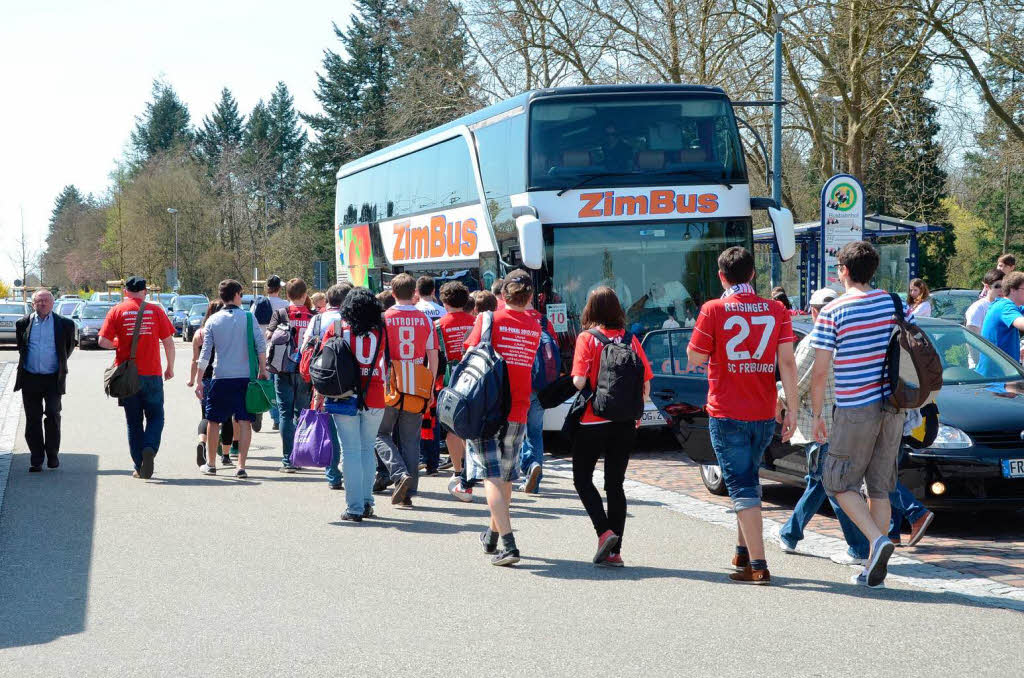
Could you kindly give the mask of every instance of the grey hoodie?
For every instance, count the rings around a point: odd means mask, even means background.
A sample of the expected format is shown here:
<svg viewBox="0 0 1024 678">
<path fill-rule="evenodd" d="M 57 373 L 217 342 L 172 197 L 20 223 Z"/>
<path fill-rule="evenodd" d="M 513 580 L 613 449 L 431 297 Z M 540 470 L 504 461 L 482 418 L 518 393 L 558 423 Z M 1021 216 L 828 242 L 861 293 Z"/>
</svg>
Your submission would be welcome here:
<svg viewBox="0 0 1024 678">
<path fill-rule="evenodd" d="M 199 361 L 199 373 L 203 372 L 209 364 L 215 348 L 217 357 L 214 363 L 213 379 L 240 378 L 250 378 L 248 350 L 250 339 L 247 330 L 247 318 L 250 313 L 234 306 L 227 306 L 207 320 L 204 331 L 204 336 Z M 252 322 L 253 329 L 251 335 L 255 342 L 256 356 L 266 354 L 266 340 L 258 324 L 253 317 Z"/>
</svg>

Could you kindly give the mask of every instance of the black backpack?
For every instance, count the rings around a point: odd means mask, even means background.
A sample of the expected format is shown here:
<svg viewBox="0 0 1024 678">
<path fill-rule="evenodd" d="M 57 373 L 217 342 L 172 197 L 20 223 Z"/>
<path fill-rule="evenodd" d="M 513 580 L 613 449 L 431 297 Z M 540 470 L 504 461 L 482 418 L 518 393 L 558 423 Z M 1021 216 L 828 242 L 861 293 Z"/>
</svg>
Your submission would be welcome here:
<svg viewBox="0 0 1024 678">
<path fill-rule="evenodd" d="M 259 296 L 253 306 L 252 311 L 257 323 L 261 325 L 265 325 L 269 324 L 273 314 L 274 309 L 269 299 L 265 296 Z"/>
<path fill-rule="evenodd" d="M 309 370 L 312 384 L 320 394 L 333 398 L 347 398 L 358 393 L 360 389 L 360 370 L 358 362 L 341 329 L 340 322 L 335 321 L 335 334 L 326 341 L 321 342 L 310 363 Z"/>
<path fill-rule="evenodd" d="M 644 399 L 643 394 L 645 369 L 642 359 L 632 348 L 632 334 L 626 332 L 620 343 L 613 342 L 597 329 L 592 329 L 587 331 L 603 344 L 600 357 L 600 365 L 592 403 L 595 415 L 613 422 L 635 422 L 641 418 L 644 410 Z"/>
<path fill-rule="evenodd" d="M 449 385 L 441 391 L 437 398 L 437 419 L 457 436 L 466 440 L 477 440 L 493 437 L 507 422 L 511 407 L 511 397 L 507 365 L 491 344 L 492 312 L 486 312 L 483 317 L 481 337 L 477 345 L 468 349 L 451 373 Z"/>
</svg>

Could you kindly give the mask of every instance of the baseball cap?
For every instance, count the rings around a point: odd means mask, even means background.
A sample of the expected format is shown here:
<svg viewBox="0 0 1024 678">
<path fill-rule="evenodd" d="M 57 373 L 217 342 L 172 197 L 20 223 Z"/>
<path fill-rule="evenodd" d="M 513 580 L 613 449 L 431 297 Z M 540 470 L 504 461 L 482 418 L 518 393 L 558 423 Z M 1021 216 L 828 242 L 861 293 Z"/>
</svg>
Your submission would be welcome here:
<svg viewBox="0 0 1024 678">
<path fill-rule="evenodd" d="M 813 293 L 810 299 L 809 304 L 813 306 L 823 306 L 836 299 L 838 295 L 836 291 L 830 288 L 822 288 Z"/>
<path fill-rule="evenodd" d="M 140 292 L 146 290 L 147 284 L 145 278 L 138 276 L 132 276 L 126 280 L 124 284 L 125 288 L 130 292 Z"/>
</svg>

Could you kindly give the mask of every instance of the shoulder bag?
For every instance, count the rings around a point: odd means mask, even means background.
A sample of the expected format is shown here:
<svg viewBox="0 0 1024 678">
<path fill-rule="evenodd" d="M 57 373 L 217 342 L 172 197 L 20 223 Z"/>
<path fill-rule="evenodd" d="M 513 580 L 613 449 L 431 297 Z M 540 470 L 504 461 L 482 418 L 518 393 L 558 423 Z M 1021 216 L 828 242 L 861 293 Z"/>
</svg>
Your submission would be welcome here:
<svg viewBox="0 0 1024 678">
<path fill-rule="evenodd" d="M 250 375 L 245 397 L 246 410 L 251 414 L 261 414 L 270 410 L 274 403 L 274 396 L 275 392 L 273 382 L 268 379 L 258 379 L 258 373 L 255 338 L 253 334 L 254 324 L 253 314 L 246 312 L 247 320 L 248 344 L 248 352 Z"/>
<path fill-rule="evenodd" d="M 141 389 L 136 360 L 136 354 L 139 335 L 144 319 L 144 313 L 148 303 L 143 300 L 140 304 L 135 323 L 133 332 L 129 358 L 124 363 L 112 365 L 105 370 L 104 377 L 104 388 L 107 396 L 122 399 L 127 399 L 137 394 Z"/>
</svg>

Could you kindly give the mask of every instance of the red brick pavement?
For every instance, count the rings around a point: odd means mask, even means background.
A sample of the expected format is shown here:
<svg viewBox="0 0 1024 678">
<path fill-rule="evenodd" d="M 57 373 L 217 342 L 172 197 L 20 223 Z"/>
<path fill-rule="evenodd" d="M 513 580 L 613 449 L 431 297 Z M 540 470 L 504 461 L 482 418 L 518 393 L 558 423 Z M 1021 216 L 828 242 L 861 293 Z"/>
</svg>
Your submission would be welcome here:
<svg viewBox="0 0 1024 678">
<path fill-rule="evenodd" d="M 938 514 L 922 541 L 915 548 L 901 548 L 898 553 L 929 564 L 955 570 L 966 574 L 985 577 L 1014 587 L 1024 587 L 1024 511 L 975 514 Z M 703 485 L 697 467 L 679 452 L 638 451 L 631 459 L 627 475 L 630 479 L 688 495 L 694 498 L 726 506 L 732 505 L 728 498 L 712 495 Z M 764 480 L 764 516 L 781 523 L 786 521 L 801 493 L 801 489 Z M 818 513 L 807 528 L 827 536 L 842 539 L 842 534 L 834 516 Z"/>
</svg>

